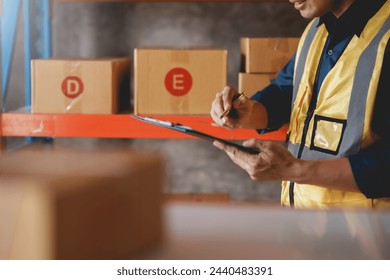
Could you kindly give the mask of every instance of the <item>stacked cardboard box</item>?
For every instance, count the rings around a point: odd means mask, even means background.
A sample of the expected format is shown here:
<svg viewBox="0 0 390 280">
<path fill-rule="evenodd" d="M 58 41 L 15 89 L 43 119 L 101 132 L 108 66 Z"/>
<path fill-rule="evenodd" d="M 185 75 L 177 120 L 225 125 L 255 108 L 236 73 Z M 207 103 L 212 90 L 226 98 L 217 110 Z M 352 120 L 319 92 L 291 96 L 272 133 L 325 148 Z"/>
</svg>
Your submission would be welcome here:
<svg viewBox="0 0 390 280">
<path fill-rule="evenodd" d="M 220 91 L 227 83 L 227 51 L 222 49 L 189 49 L 185 50 L 171 49 L 135 49 L 134 54 L 134 71 L 135 75 L 134 88 L 134 110 L 135 114 L 209 114 L 211 105 L 216 93 Z"/>
<path fill-rule="evenodd" d="M 108 58 L 106 59 L 40 59 L 32 60 L 32 102 L 31 109 L 32 113 L 73 113 L 96 114 L 112 114 L 122 110 L 130 109 L 130 58 Z"/>
<path fill-rule="evenodd" d="M 162 161 L 159 157 L 140 154 L 129 151 L 115 150 L 86 151 L 63 149 L 57 150 L 37 149 L 12 152 L 0 158 L 0 226 L 1 230 L 0 247 L 0 259 L 116 259 L 133 258 L 158 244 L 162 239 L 161 195 L 164 173 Z"/>
<path fill-rule="evenodd" d="M 270 82 L 285 65 L 293 55 L 297 48 L 299 42 L 299 38 L 246 38 L 248 37 L 240 39 L 241 55 L 241 71 L 239 74 L 239 90 L 240 92 L 244 91 L 248 96 L 252 96 L 253 94 L 267 86 Z"/>
</svg>

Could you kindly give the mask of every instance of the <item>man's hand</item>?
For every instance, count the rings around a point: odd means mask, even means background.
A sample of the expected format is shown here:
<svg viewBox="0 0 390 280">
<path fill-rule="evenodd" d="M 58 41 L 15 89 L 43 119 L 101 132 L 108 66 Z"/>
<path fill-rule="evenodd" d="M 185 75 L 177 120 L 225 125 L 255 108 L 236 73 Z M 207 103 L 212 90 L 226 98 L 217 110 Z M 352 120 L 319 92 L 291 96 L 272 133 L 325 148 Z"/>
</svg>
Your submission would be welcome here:
<svg viewBox="0 0 390 280">
<path fill-rule="evenodd" d="M 239 94 L 234 88 L 227 86 L 221 92 L 217 93 L 212 105 L 211 109 L 210 114 L 213 120 L 216 125 L 230 129 L 241 128 L 262 128 L 262 120 L 266 119 L 266 113 L 264 107 L 259 103 L 254 102 L 247 97 L 243 96 L 232 102 L 233 97 Z M 227 116 L 221 117 L 225 111 L 229 110 L 235 110 L 235 114 L 228 114 Z M 260 113 L 263 113 L 263 116 L 254 114 L 256 113 L 256 109 L 261 109 Z M 264 116 L 265 111 L 265 118 Z"/>
<path fill-rule="evenodd" d="M 282 145 L 278 143 L 269 141 L 262 141 L 251 139 L 243 143 L 244 146 L 254 148 L 261 152 L 255 156 L 239 150 L 235 147 L 229 146 L 217 141 L 213 144 L 220 149 L 225 151 L 232 161 L 238 165 L 248 173 L 253 180 L 290 180 L 296 176 L 300 169 L 300 161 L 291 155 L 291 153 Z"/>
</svg>

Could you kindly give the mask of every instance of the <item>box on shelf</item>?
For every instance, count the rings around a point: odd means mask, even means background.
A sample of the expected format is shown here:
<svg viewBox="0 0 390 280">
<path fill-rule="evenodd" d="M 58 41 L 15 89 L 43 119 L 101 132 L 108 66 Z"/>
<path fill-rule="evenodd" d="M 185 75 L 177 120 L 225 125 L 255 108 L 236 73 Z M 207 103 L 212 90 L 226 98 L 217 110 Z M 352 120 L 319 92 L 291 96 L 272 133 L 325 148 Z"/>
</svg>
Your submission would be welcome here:
<svg viewBox="0 0 390 280">
<path fill-rule="evenodd" d="M 223 49 L 188 49 L 184 50 L 172 49 L 135 49 L 134 54 L 134 71 L 135 75 L 134 88 L 134 110 L 135 114 L 209 114 L 212 101 L 214 100 L 215 94 L 223 89 L 227 82 L 227 51 Z"/>
<path fill-rule="evenodd" d="M 243 73 L 239 73 L 238 82 L 238 88 L 239 92 L 245 92 L 248 97 L 252 96 L 253 94 L 269 85 L 271 80 L 276 77 L 276 73 L 257 74 Z"/>
<path fill-rule="evenodd" d="M 274 73 L 281 70 L 291 58 L 297 49 L 299 38 L 250 38 L 246 37 L 240 39 L 241 53 L 241 72 L 252 73 Z"/>
<path fill-rule="evenodd" d="M 0 226 L 1 230 L 0 249 L 0 259 L 123 259 L 134 258 L 159 244 L 162 238 L 162 191 L 165 173 L 160 157 L 140 154 L 125 150 L 93 151 L 60 149 L 60 150 L 36 149 L 38 150 L 22 150 L 4 155 L 0 159 Z"/>
<path fill-rule="evenodd" d="M 32 102 L 31 109 L 32 113 L 74 113 L 97 114 L 111 114 L 130 108 L 130 58 L 108 58 L 106 59 L 38 59 L 32 60 L 31 66 L 32 70 Z"/>
</svg>

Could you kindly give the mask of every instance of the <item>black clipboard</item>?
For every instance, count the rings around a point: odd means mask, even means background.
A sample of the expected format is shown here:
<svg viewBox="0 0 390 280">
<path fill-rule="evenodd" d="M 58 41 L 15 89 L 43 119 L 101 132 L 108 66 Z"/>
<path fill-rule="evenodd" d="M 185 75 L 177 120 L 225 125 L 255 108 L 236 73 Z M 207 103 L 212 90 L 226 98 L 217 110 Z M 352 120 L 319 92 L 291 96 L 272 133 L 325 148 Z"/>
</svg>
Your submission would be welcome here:
<svg viewBox="0 0 390 280">
<path fill-rule="evenodd" d="M 168 121 L 162 121 L 154 118 L 146 117 L 142 117 L 134 115 L 131 115 L 131 117 L 144 122 L 173 130 L 187 134 L 202 139 L 206 140 L 210 142 L 218 141 L 227 145 L 235 147 L 240 150 L 246 152 L 250 154 L 258 154 L 261 152 L 253 148 L 245 147 L 239 144 L 219 138 L 199 131 L 195 130 L 190 127 L 182 125 L 177 123 L 173 123 Z"/>
</svg>

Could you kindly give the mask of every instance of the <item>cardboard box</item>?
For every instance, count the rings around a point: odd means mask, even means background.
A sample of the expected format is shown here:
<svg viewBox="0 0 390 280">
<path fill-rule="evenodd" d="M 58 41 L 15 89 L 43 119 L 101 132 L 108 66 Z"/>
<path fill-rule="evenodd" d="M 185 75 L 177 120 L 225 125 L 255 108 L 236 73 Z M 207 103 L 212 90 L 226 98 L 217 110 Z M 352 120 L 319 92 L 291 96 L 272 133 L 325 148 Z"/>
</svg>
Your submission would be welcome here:
<svg viewBox="0 0 390 280">
<path fill-rule="evenodd" d="M 240 38 L 241 54 L 241 72 L 252 73 L 272 73 L 279 72 L 291 58 L 296 51 L 299 42 L 299 38 Z"/>
<path fill-rule="evenodd" d="M 162 161 L 159 157 L 142 155 L 127 150 L 101 151 L 49 150 L 32 150 L 12 152 L 0 158 L 0 226 L 1 230 L 0 247 L 0 259 L 123 259 L 134 258 L 160 243 L 162 236 L 162 185 L 164 181 L 164 171 Z"/>
<path fill-rule="evenodd" d="M 186 50 L 164 49 L 135 49 L 134 53 L 135 79 L 135 87 L 134 98 L 135 114 L 209 114 L 212 102 L 215 98 L 215 94 L 223 89 L 227 82 L 227 51 L 220 49 L 196 49 Z"/>
<path fill-rule="evenodd" d="M 238 91 L 241 92 L 245 92 L 248 97 L 252 96 L 254 94 L 258 91 L 261 90 L 270 84 L 271 80 L 276 77 L 277 73 L 257 74 L 243 73 L 239 73 L 238 80 Z"/>
<path fill-rule="evenodd" d="M 74 113 L 97 114 L 112 114 L 130 107 L 130 59 L 126 58 L 115 58 L 111 59 L 40 59 L 32 60 L 32 102 L 31 109 L 32 113 Z"/>
</svg>

